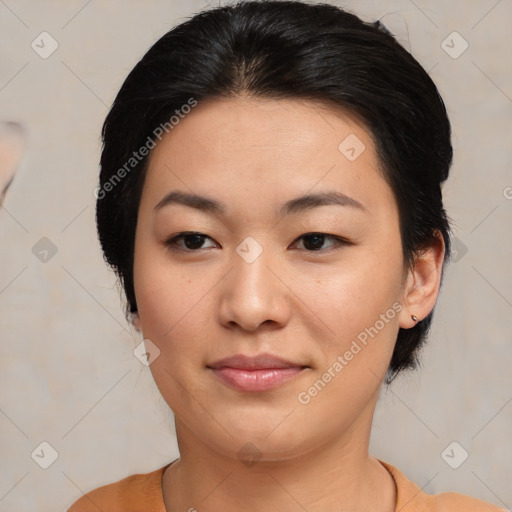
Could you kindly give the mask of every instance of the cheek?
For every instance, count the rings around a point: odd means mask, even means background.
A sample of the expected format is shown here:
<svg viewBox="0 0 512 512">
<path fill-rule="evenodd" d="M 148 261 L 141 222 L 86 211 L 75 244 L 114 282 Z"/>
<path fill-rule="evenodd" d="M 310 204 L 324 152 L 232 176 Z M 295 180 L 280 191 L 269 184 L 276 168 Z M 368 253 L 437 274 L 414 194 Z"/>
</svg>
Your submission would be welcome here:
<svg viewBox="0 0 512 512">
<path fill-rule="evenodd" d="M 184 265 L 171 265 L 165 251 L 157 248 L 138 251 L 134 266 L 134 283 L 143 335 L 157 345 L 161 352 L 162 359 L 172 366 L 177 365 L 182 353 L 187 352 L 186 363 L 193 363 L 194 359 L 190 355 L 196 345 L 195 340 L 200 340 L 199 332 L 207 328 L 209 317 L 205 309 L 209 307 L 211 283 L 208 277 L 211 273 L 206 269 L 193 269 Z"/>
<path fill-rule="evenodd" d="M 180 417 L 193 416 L 192 411 L 199 415 L 192 397 L 197 395 L 194 381 L 190 381 L 189 375 L 195 375 L 197 369 L 204 365 L 204 336 L 207 314 L 204 308 L 208 303 L 208 283 L 206 279 L 200 280 L 186 275 L 182 268 L 165 264 L 157 254 L 149 251 L 143 254 L 141 250 L 137 263 L 134 267 L 134 275 L 135 289 L 144 338 L 152 341 L 158 348 L 160 353 L 150 366 L 153 378 L 163 397 L 173 411 L 180 411 Z"/>
<path fill-rule="evenodd" d="M 372 361 L 379 362 L 379 367 L 385 365 L 392 352 L 398 331 L 398 313 L 401 308 L 401 286 L 402 272 L 401 247 L 398 240 L 398 244 L 390 243 L 387 248 L 379 250 L 358 250 L 340 266 L 323 276 L 319 276 L 313 281 L 302 281 L 305 299 L 329 328 L 329 343 L 323 343 L 322 351 L 327 358 L 327 362 L 336 360 L 336 356 L 350 350 L 358 354 L 353 358 L 366 365 Z"/>
<path fill-rule="evenodd" d="M 330 269 L 326 272 L 312 281 L 302 277 L 300 281 L 304 296 L 307 300 L 311 299 L 317 309 L 324 312 L 332 322 L 356 324 L 365 318 L 371 318 L 377 313 L 383 313 L 398 298 L 401 287 L 401 270 L 400 259 L 388 253 L 384 255 L 365 251 L 359 251 L 335 268 Z"/>
</svg>

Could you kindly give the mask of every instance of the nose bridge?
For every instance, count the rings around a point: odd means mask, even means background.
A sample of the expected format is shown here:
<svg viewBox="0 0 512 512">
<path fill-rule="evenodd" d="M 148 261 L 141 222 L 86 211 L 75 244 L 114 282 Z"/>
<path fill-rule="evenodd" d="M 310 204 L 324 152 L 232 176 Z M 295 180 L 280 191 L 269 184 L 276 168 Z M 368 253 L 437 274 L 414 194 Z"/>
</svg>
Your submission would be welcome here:
<svg viewBox="0 0 512 512">
<path fill-rule="evenodd" d="M 249 237 L 236 247 L 236 255 L 233 256 L 234 260 L 234 275 L 237 293 L 248 294 L 263 299 L 271 291 L 270 289 L 273 285 L 271 282 L 274 278 L 268 267 L 271 266 L 271 257 L 269 248 L 264 249 L 253 237 Z"/>
<path fill-rule="evenodd" d="M 278 271 L 276 264 L 276 258 L 270 253 L 270 249 L 266 248 L 254 237 L 246 237 L 237 247 L 232 256 L 232 269 L 226 277 L 225 285 L 222 290 L 221 305 L 221 315 L 224 322 L 231 323 L 235 322 L 245 329 L 254 330 L 262 323 L 270 320 L 281 323 L 286 319 L 286 306 L 285 287 L 275 275 Z"/>
</svg>

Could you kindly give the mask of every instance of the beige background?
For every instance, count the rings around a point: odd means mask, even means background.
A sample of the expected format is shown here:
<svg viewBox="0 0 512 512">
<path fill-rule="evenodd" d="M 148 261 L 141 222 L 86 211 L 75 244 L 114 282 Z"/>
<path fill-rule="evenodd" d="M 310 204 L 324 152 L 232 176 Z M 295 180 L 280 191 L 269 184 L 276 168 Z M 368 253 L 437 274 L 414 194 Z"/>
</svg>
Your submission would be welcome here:
<svg viewBox="0 0 512 512">
<path fill-rule="evenodd" d="M 93 190 L 97 183 L 100 126 L 124 78 L 151 44 L 174 25 L 207 6 L 204 0 L 103 1 L 99 0 L 48 1 L 6 0 L 0 2 L 0 121 L 20 121 L 28 129 L 28 150 L 0 213 L 0 337 L 1 343 L 0 430 L 0 511 L 62 511 L 85 491 L 134 473 L 151 471 L 178 457 L 171 415 L 153 383 L 149 370 L 132 355 L 140 337 L 125 323 L 114 278 L 103 262 L 95 232 Z M 444 189 L 446 205 L 457 235 L 458 261 L 448 267 L 421 371 L 402 378 L 383 394 L 375 414 L 371 453 L 395 465 L 429 494 L 451 490 L 475 496 L 506 508 L 512 508 L 512 379 L 510 365 L 512 353 L 512 228 L 512 175 L 511 170 L 512 68 L 510 64 L 512 4 L 509 0 L 454 1 L 398 0 L 383 1 L 337 1 L 365 19 L 382 18 L 432 75 L 444 98 L 453 124 L 455 159 L 451 177 Z M 51 56 L 43 60 L 30 46 L 42 31 L 50 33 L 60 46 Z M 440 454 L 455 440 L 470 454 L 458 469 L 451 469 Z M 44 471 L 30 455 L 45 440 L 59 453 L 56 461 Z M 467 50 L 455 60 L 440 45 L 455 30 L 470 44 Z M 44 236 L 51 240 L 58 252 L 44 263 L 35 256 L 33 248 Z"/>
</svg>

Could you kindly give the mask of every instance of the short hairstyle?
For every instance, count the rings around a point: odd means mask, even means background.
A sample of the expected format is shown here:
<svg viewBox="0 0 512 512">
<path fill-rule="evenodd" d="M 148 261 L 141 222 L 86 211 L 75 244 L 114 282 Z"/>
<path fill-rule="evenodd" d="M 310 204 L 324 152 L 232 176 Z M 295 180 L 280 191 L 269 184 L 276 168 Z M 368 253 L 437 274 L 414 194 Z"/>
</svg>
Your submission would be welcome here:
<svg viewBox="0 0 512 512">
<path fill-rule="evenodd" d="M 133 274 L 135 232 L 139 206 L 149 155 L 134 157 L 134 151 L 155 141 L 155 135 L 172 128 L 169 119 L 185 105 L 207 99 L 234 98 L 241 95 L 270 99 L 306 99 L 344 109 L 358 116 L 370 130 L 376 149 L 382 174 L 391 188 L 398 206 L 404 268 L 410 267 L 421 250 L 436 242 L 440 232 L 444 240 L 445 253 L 441 275 L 450 256 L 450 222 L 443 207 L 441 185 L 447 179 L 452 160 L 451 129 L 444 103 L 434 83 L 426 71 L 380 22 L 365 22 L 353 14 L 327 3 L 309 4 L 298 1 L 242 1 L 235 4 L 202 11 L 175 27 L 155 42 L 126 78 L 103 125 L 100 182 L 96 194 L 96 223 L 104 258 L 117 275 L 126 295 L 126 319 L 137 311 Z M 402 370 L 416 368 L 419 362 L 417 354 L 426 339 L 432 320 L 433 311 L 409 330 L 400 328 L 386 377 L 388 385 Z"/>
</svg>

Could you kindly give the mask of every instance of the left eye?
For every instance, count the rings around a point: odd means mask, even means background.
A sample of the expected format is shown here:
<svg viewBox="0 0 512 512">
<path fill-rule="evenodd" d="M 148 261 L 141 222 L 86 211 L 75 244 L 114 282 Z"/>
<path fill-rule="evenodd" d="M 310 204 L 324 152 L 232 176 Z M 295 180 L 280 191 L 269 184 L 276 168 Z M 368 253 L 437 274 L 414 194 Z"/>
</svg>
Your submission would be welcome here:
<svg viewBox="0 0 512 512">
<path fill-rule="evenodd" d="M 330 240 L 334 241 L 334 246 L 346 245 L 350 242 L 338 236 L 321 233 L 308 233 L 301 236 L 298 240 L 305 239 L 303 240 L 308 242 L 303 244 L 309 252 L 316 252 L 324 250 L 322 247 L 325 240 Z"/>
<path fill-rule="evenodd" d="M 187 252 L 197 252 L 198 249 L 201 249 L 205 239 L 213 240 L 205 234 L 193 232 L 184 232 L 171 237 L 165 244 L 173 250 L 179 250 Z M 332 245 L 336 247 L 342 245 L 350 245 L 349 241 L 339 236 L 322 233 L 306 233 L 297 239 L 295 243 L 300 240 L 304 240 L 303 244 L 306 251 L 309 252 L 320 252 L 326 250 L 321 248 L 326 240 L 330 240 L 334 242 Z M 185 248 L 178 243 L 182 241 L 185 243 Z"/>
</svg>

